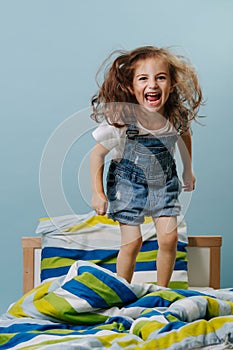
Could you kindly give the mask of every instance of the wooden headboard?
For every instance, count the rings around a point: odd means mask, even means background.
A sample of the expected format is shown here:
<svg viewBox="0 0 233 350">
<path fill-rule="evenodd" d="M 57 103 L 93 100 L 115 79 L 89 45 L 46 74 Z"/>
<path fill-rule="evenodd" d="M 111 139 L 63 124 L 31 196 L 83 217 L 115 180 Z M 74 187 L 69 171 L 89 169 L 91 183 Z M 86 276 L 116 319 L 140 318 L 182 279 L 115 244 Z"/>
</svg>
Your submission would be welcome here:
<svg viewBox="0 0 233 350">
<path fill-rule="evenodd" d="M 189 285 L 193 287 L 211 287 L 216 289 L 220 289 L 220 259 L 222 240 L 222 236 L 188 236 L 188 271 Z M 41 249 L 41 239 L 36 237 L 22 237 L 23 257 L 23 294 L 35 287 L 39 280 L 39 267 L 40 261 L 39 257 Z"/>
</svg>

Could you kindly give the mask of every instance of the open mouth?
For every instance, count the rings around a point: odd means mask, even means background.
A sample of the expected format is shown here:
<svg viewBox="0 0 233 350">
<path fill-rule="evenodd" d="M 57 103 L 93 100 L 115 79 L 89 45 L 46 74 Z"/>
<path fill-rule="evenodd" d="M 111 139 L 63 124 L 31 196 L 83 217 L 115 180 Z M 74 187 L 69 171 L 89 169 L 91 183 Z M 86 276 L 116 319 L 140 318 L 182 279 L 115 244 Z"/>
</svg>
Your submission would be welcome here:
<svg viewBox="0 0 233 350">
<path fill-rule="evenodd" d="M 156 104 L 160 101 L 161 97 L 161 93 L 147 93 L 146 92 L 145 97 L 148 103 L 149 102 L 151 104 Z"/>
</svg>

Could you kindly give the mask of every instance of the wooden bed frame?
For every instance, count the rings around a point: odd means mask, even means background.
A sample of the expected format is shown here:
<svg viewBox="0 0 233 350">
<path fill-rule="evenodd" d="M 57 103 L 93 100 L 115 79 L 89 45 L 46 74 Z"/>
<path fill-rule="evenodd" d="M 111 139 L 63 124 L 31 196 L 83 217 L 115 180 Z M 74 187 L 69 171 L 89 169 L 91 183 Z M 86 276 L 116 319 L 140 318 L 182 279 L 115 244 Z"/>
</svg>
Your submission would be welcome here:
<svg viewBox="0 0 233 350">
<path fill-rule="evenodd" d="M 221 236 L 188 236 L 188 263 L 189 261 L 188 273 L 189 285 L 192 287 L 210 287 L 216 289 L 220 289 L 220 265 L 222 238 Z M 23 259 L 23 294 L 24 294 L 36 286 L 39 282 L 39 266 L 40 262 L 41 240 L 40 238 L 28 237 L 22 237 Z"/>
</svg>

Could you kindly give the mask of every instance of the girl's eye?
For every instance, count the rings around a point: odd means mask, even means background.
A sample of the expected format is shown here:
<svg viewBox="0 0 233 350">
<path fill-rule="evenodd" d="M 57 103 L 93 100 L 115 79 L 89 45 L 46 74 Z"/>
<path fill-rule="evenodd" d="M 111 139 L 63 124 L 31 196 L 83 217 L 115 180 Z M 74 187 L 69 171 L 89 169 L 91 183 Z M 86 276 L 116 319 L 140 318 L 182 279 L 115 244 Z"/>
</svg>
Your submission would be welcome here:
<svg viewBox="0 0 233 350">
<path fill-rule="evenodd" d="M 160 80 L 165 80 L 167 78 L 164 76 L 158 76 L 157 79 Z"/>
<path fill-rule="evenodd" d="M 145 77 L 140 77 L 139 80 L 142 81 L 148 79 Z"/>
</svg>

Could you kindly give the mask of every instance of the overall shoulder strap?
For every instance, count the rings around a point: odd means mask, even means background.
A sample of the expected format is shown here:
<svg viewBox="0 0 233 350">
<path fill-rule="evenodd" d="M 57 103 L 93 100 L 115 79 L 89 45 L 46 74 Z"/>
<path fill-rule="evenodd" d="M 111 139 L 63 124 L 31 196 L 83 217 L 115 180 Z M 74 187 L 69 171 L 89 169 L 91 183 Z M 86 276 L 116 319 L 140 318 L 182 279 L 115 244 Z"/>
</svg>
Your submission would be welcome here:
<svg viewBox="0 0 233 350">
<path fill-rule="evenodd" d="M 127 125 L 127 128 L 126 133 L 127 137 L 132 139 L 133 138 L 139 134 L 139 132 L 138 128 L 136 124 L 136 119 L 135 121 Z"/>
</svg>

